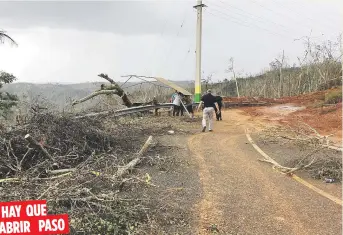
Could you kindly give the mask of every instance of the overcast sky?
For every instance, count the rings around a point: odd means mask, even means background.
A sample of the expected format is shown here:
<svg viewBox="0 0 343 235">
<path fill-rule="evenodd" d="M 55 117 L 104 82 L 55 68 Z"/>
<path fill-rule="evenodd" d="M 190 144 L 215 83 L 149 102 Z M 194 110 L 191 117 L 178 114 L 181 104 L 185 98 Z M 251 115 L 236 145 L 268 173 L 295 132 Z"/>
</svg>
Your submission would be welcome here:
<svg viewBox="0 0 343 235">
<path fill-rule="evenodd" d="M 71 2 L 65 1 L 44 1 L 0 2 L 0 28 L 6 31 L 20 46 L 14 47 L 7 43 L 0 46 L 0 70 L 15 74 L 20 82 L 30 82 L 41 83 L 50 82 L 73 83 L 99 81 L 97 74 L 106 73 L 118 81 L 124 80 L 120 75 L 133 74 L 152 76 L 161 76 L 170 80 L 195 80 L 195 55 L 196 11 L 192 6 L 196 4 L 196 0 L 172 1 L 158 1 L 82 1 Z M 203 14 L 202 63 L 203 76 L 213 73 L 214 80 L 230 78 L 230 74 L 225 73 L 230 56 L 234 58 L 236 72 L 256 74 L 267 68 L 270 62 L 284 51 L 290 64 L 296 63 L 296 57 L 303 55 L 304 47 L 301 41 L 294 41 L 294 39 L 310 35 L 315 41 L 335 40 L 342 31 L 342 0 L 204 0 L 206 7 Z"/>
</svg>

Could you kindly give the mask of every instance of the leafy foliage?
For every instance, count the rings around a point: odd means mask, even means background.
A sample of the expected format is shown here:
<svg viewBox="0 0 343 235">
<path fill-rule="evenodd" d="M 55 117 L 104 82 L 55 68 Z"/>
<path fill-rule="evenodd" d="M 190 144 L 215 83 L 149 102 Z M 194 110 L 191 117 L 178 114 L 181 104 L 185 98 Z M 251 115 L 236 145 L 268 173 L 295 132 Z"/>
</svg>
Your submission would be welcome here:
<svg viewBox="0 0 343 235">
<path fill-rule="evenodd" d="M 0 90 L 0 115 L 6 119 L 11 112 L 11 109 L 12 107 L 17 105 L 17 103 L 18 99 L 16 95 L 13 95 L 7 92 L 1 92 Z M 0 71 L 0 88 L 2 88 L 4 84 L 8 84 L 14 82 L 16 79 L 17 78 L 13 75 L 3 71 Z"/>
<path fill-rule="evenodd" d="M 7 92 L 1 92 L 0 90 L 0 116 L 7 118 L 10 113 L 12 107 L 16 105 L 18 100 L 17 96 L 15 95 L 10 94 Z M 16 77 L 13 75 L 3 71 L 0 71 L 0 89 L 2 88 L 4 84 L 8 84 L 11 83 L 16 80 Z M 6 40 L 10 42 L 13 45 L 17 46 L 17 43 L 4 31 L 0 30 L 0 44 L 3 44 Z"/>
</svg>

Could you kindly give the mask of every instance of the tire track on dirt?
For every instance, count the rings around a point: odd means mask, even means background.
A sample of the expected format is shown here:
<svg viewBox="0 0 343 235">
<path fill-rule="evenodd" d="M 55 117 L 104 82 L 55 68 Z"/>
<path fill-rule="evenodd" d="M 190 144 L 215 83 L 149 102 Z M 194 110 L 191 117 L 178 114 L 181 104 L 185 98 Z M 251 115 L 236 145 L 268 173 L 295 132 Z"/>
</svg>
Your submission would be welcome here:
<svg viewBox="0 0 343 235">
<path fill-rule="evenodd" d="M 233 138 L 224 138 L 219 141 L 222 149 L 228 146 L 235 146 L 238 148 L 231 148 L 231 156 L 233 156 L 232 162 L 235 162 L 235 167 L 240 172 L 242 177 L 246 178 L 245 185 L 249 185 L 252 179 L 260 184 L 256 185 L 259 189 L 255 191 L 256 193 L 253 201 L 249 201 L 249 197 L 247 197 L 243 194 L 242 200 L 249 204 L 255 211 L 257 213 L 262 210 L 267 210 L 269 214 L 264 217 L 266 218 L 260 217 L 260 222 L 265 222 L 265 226 L 269 229 L 273 228 L 273 230 L 278 231 L 279 229 L 279 234 L 283 234 L 286 230 L 288 234 L 291 230 L 293 234 L 297 234 L 310 235 L 314 234 L 314 231 L 308 229 L 297 215 L 296 210 L 292 203 L 289 202 L 289 199 L 283 197 L 283 193 L 279 186 L 272 182 L 268 175 L 257 161 L 253 161 L 245 154 L 243 149 L 237 143 L 242 140 L 236 136 L 231 137 Z M 259 203 L 258 207 L 253 208 L 255 203 Z M 269 231 L 264 231 L 264 234 L 270 234 Z M 244 186 L 240 189 L 244 191 Z M 244 136 L 241 133 L 239 137 Z M 224 163 L 222 167 L 226 167 Z M 243 211 L 242 214 L 247 213 Z M 264 208 L 268 206 L 268 209 Z"/>
<path fill-rule="evenodd" d="M 206 163 L 204 156 L 201 150 L 203 138 L 209 134 L 198 134 L 189 138 L 188 144 L 191 152 L 195 157 L 198 163 L 198 172 L 200 181 L 202 185 L 202 189 L 203 193 L 201 201 L 197 204 L 196 208 L 198 219 L 197 234 L 206 234 L 206 230 L 210 225 L 215 224 L 222 220 L 222 212 L 218 208 L 217 202 L 219 201 L 218 195 L 212 186 L 214 183 L 214 179 L 211 179 L 211 175 Z M 215 220 L 212 219 L 215 218 Z"/>
</svg>

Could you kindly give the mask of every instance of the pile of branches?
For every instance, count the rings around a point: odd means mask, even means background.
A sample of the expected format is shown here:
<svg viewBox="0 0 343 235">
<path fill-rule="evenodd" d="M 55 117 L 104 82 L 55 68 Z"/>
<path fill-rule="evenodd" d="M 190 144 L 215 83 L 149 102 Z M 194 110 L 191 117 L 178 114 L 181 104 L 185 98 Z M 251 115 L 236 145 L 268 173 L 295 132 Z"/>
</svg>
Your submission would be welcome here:
<svg viewBox="0 0 343 235">
<path fill-rule="evenodd" d="M 78 231 L 82 231 L 86 234 L 134 234 L 129 232 L 138 227 L 140 222 L 146 219 L 145 207 L 143 202 L 145 198 L 135 199 L 129 194 L 120 194 L 128 185 L 149 184 L 148 175 L 140 178 L 135 174 L 126 174 L 132 171 L 135 166 L 140 163 L 152 142 L 152 135 L 145 141 L 134 142 L 143 139 L 131 133 L 131 142 L 125 138 L 126 129 L 118 125 L 116 130 L 104 128 L 104 120 L 90 119 L 85 118 L 81 121 L 67 116 L 59 116 L 47 113 L 34 115 L 26 126 L 7 132 L 3 130 L 0 134 L 0 196 L 3 201 L 38 199 L 48 200 L 49 212 L 56 214 L 61 213 L 68 213 L 71 220 L 71 234 L 77 234 Z M 147 136 L 142 137 L 146 140 Z"/>
<path fill-rule="evenodd" d="M 306 170 L 312 178 L 319 179 L 331 178 L 337 181 L 342 181 L 342 166 L 341 149 L 330 144 L 329 137 L 332 135 L 324 136 L 320 135 L 314 128 L 304 123 L 300 123 L 297 127 L 281 127 L 281 126 L 269 128 L 262 133 L 265 142 L 272 142 L 284 145 L 290 144 L 296 146 L 300 151 L 299 156 L 295 156 L 286 161 L 287 168 L 292 172 L 300 170 Z"/>
<path fill-rule="evenodd" d="M 332 157 L 327 154 L 325 154 L 320 158 L 312 165 L 308 168 L 308 171 L 313 178 L 318 179 L 323 179 L 327 178 L 334 179 L 340 182 L 342 181 L 342 159 L 337 157 Z"/>
<path fill-rule="evenodd" d="M 74 167 L 84 161 L 87 156 L 104 152 L 109 151 L 114 147 L 114 141 L 111 135 L 102 131 L 101 122 L 95 119 L 86 119 L 81 122 L 66 116 L 57 116 L 49 113 L 34 115 L 27 125 L 9 132 L 1 134 L 0 143 L 0 177 L 13 176 L 18 176 L 23 173 L 28 174 L 32 177 L 41 177 L 42 170 L 51 170 L 50 167 L 59 168 L 67 168 Z"/>
</svg>

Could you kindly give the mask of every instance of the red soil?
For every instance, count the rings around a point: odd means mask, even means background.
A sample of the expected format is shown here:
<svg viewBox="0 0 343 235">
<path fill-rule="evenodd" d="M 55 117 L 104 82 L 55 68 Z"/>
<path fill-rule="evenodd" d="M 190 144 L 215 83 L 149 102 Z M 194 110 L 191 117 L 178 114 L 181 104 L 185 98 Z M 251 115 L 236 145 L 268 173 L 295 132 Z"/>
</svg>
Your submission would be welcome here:
<svg viewBox="0 0 343 235">
<path fill-rule="evenodd" d="M 240 108 L 251 116 L 260 117 L 268 121 L 273 121 L 285 125 L 293 126 L 293 127 L 301 125 L 302 122 L 307 124 L 318 131 L 322 135 L 334 134 L 332 140 L 339 142 L 342 142 L 342 103 L 333 106 L 323 107 L 319 104 L 324 100 L 325 93 L 340 89 L 331 89 L 331 90 L 316 92 L 298 96 L 290 97 L 286 97 L 279 99 L 274 103 L 282 103 L 288 105 L 280 106 L 280 105 L 265 107 L 248 107 Z M 289 108 L 290 111 L 282 108 Z"/>
<path fill-rule="evenodd" d="M 254 103 L 261 102 L 275 103 L 278 102 L 277 99 L 268 98 L 250 97 L 223 97 L 223 101 L 226 102 L 239 103 L 246 102 L 250 102 Z"/>
<path fill-rule="evenodd" d="M 278 99 L 272 98 L 251 97 L 223 97 L 223 101 L 228 102 L 238 102 L 236 103 L 243 102 L 266 102 L 280 104 L 288 103 L 301 104 L 307 104 L 319 101 L 324 100 L 325 96 L 326 93 L 340 90 L 343 88 L 334 88 L 329 90 L 314 92 L 310 93 L 296 96 L 292 96 L 279 98 Z"/>
</svg>

